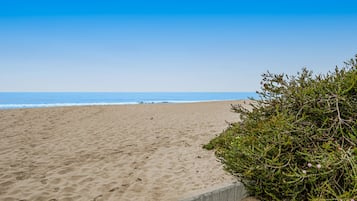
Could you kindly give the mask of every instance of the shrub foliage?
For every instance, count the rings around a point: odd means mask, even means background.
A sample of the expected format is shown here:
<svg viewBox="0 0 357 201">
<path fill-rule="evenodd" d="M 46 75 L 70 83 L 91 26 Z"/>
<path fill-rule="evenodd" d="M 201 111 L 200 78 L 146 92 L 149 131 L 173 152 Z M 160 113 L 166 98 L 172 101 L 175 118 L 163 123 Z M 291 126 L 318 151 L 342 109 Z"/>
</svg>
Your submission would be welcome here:
<svg viewBox="0 0 357 201">
<path fill-rule="evenodd" d="M 249 110 L 240 105 L 231 106 L 233 110 L 241 115 L 241 121 L 231 124 L 229 128 L 204 147 L 208 149 L 215 149 L 217 155 L 225 165 L 226 169 L 236 176 L 243 182 L 250 193 L 258 198 L 265 200 L 352 200 L 357 198 L 357 70 L 357 56 L 346 63 L 342 69 L 337 67 L 334 71 L 324 74 L 314 75 L 311 71 L 304 69 L 296 75 L 277 74 L 267 73 L 262 75 L 261 91 L 257 92 L 261 97 L 250 105 L 254 108 Z"/>
</svg>

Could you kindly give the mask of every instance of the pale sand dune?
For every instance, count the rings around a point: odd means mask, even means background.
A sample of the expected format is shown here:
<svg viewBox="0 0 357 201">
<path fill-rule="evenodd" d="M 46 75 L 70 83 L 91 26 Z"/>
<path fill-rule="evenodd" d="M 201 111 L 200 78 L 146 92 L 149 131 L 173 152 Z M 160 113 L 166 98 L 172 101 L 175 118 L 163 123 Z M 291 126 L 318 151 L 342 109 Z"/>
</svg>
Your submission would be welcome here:
<svg viewBox="0 0 357 201">
<path fill-rule="evenodd" d="M 220 102 L 176 104 L 71 107 L 7 110 L 0 110 L 0 200 L 7 201 L 16 200 L 57 201 L 81 200 L 85 201 L 94 200 L 176 200 L 190 194 L 210 187 L 235 180 L 232 176 L 225 172 L 212 151 L 206 151 L 200 147 L 228 126 L 226 121 L 230 122 L 237 121 L 240 116 L 230 111 L 230 104 L 235 104 L 240 102 Z"/>
</svg>

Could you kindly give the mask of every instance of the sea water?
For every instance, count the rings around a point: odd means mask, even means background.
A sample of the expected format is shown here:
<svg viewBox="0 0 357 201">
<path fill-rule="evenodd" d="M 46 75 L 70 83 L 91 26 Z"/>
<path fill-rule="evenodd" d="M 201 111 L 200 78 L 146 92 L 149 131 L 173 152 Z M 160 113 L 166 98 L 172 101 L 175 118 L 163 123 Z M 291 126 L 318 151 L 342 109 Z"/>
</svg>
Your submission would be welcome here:
<svg viewBox="0 0 357 201">
<path fill-rule="evenodd" d="M 30 108 L 41 107 L 70 106 L 95 105 L 111 105 L 134 104 L 168 103 L 204 102 L 207 101 L 238 100 L 251 98 L 257 98 L 257 94 L 254 92 L 152 92 L 140 92 L 142 93 L 135 92 L 0 92 L 0 109 Z"/>
</svg>

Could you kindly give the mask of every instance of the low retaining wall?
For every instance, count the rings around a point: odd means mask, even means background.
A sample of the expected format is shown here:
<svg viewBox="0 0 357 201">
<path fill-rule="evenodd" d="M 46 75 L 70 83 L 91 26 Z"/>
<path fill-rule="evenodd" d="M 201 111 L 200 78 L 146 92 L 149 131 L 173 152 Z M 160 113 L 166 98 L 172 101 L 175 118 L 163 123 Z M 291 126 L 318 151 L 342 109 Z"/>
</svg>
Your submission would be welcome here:
<svg viewBox="0 0 357 201">
<path fill-rule="evenodd" d="M 188 198 L 180 200 L 178 201 L 240 201 L 247 196 L 246 191 L 242 183 L 238 182 L 237 183 L 233 183 L 211 191 L 198 195 Z"/>
</svg>

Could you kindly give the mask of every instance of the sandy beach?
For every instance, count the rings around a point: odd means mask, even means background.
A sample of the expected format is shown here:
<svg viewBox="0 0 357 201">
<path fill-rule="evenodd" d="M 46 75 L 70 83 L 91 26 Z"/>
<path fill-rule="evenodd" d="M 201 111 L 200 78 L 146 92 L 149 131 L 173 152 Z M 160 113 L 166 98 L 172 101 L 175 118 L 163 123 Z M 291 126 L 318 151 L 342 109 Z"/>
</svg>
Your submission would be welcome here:
<svg viewBox="0 0 357 201">
<path fill-rule="evenodd" d="M 176 200 L 216 186 L 234 181 L 233 177 L 224 171 L 222 165 L 217 160 L 213 152 L 202 149 L 202 145 L 218 134 L 227 127 L 227 122 L 233 122 L 239 119 L 238 115 L 230 111 L 230 104 L 244 103 L 241 101 L 224 101 L 218 102 L 174 104 L 151 104 L 112 106 L 93 106 L 27 109 L 0 110 L 0 200 L 7 201 L 17 200 L 38 201 L 63 201 L 78 200 L 83 201 L 116 200 Z"/>
</svg>

